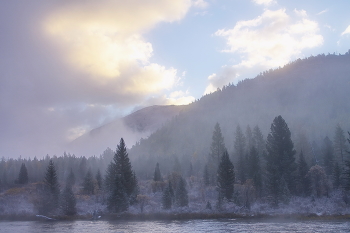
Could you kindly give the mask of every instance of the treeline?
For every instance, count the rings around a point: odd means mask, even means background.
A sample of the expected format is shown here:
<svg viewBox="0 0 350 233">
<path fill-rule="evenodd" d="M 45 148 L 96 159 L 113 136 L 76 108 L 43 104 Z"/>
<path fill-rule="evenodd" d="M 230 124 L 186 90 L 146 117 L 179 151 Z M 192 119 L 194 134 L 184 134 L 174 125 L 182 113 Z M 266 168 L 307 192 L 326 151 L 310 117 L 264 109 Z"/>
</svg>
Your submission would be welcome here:
<svg viewBox="0 0 350 233">
<path fill-rule="evenodd" d="M 295 150 L 290 131 L 286 122 L 281 116 L 276 117 L 271 125 L 270 131 L 265 142 L 258 125 L 252 131 L 248 125 L 245 136 L 239 125 L 236 130 L 234 145 L 234 151 L 231 159 L 235 161 L 234 175 L 235 179 L 234 182 L 231 177 L 223 181 L 222 175 L 223 169 L 222 161 L 225 160 L 226 165 L 232 162 L 228 158 L 227 151 L 219 124 L 215 124 L 209 156 L 203 172 L 203 181 L 208 186 L 217 185 L 219 191 L 218 198 L 218 204 L 223 196 L 229 201 L 233 201 L 249 209 L 252 200 L 262 200 L 270 202 L 273 206 L 277 206 L 282 202 L 287 203 L 292 196 L 298 196 L 318 198 L 324 196 L 329 196 L 332 191 L 337 189 L 350 190 L 350 164 L 348 146 L 346 141 L 350 143 L 350 139 L 346 140 L 344 131 L 339 125 L 336 128 L 333 143 L 327 136 L 323 141 L 322 149 L 318 150 L 319 155 L 315 156 L 315 150 L 311 150 L 314 156 L 307 161 L 302 150 L 298 152 Z M 233 182 L 238 189 L 235 192 L 232 187 Z M 227 185 L 226 190 L 222 191 L 222 184 Z M 347 197 L 344 192 L 344 199 L 347 203 Z M 230 194 L 226 194 L 229 186 Z"/>
<path fill-rule="evenodd" d="M 211 144 L 205 160 L 192 156 L 183 156 L 184 160 L 179 160 L 177 154 L 170 158 L 152 157 L 139 158 L 133 161 L 133 165 L 142 166 L 150 175 L 132 169 L 131 164 L 124 140 L 122 138 L 115 152 L 108 148 L 101 156 L 88 158 L 65 154 L 60 157 L 47 157 L 40 159 L 2 159 L 0 165 L 0 172 L 1 176 L 0 187 L 2 191 L 25 186 L 29 183 L 35 187 L 35 193 L 31 200 L 39 214 L 61 213 L 68 215 L 76 215 L 76 197 L 95 196 L 97 202 L 101 203 L 110 213 L 127 211 L 129 206 L 137 204 L 142 212 L 145 206 L 152 204 L 164 209 L 190 206 L 191 202 L 188 189 L 192 192 L 192 201 L 201 202 L 205 201 L 207 209 L 212 209 L 215 200 L 215 209 L 219 210 L 227 203 L 233 203 L 248 209 L 254 202 L 259 201 L 270 204 L 276 207 L 281 203 L 287 203 L 294 196 L 317 198 L 330 195 L 334 190 L 342 190 L 344 203 L 348 204 L 347 192 L 350 188 L 350 165 L 349 154 L 350 132 L 347 140 L 344 130 L 338 125 L 335 129 L 334 138 L 325 137 L 321 146 L 317 147 L 316 143 L 308 143 L 311 149 L 296 151 L 287 122 L 279 115 L 273 121 L 270 128 L 270 132 L 265 139 L 259 127 L 251 128 L 247 126 L 245 132 L 237 125 L 232 147 L 234 151 L 229 155 L 227 148 L 231 144 L 226 144 L 218 122 L 214 127 Z M 194 197 L 202 193 L 200 199 Z"/>
</svg>

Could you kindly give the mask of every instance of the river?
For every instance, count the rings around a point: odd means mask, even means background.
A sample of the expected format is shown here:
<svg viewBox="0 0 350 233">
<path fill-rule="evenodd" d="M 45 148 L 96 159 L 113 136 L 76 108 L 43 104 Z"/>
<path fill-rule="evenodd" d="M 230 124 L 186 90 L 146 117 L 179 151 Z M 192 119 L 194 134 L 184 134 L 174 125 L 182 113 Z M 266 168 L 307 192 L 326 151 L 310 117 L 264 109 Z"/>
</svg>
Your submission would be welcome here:
<svg viewBox="0 0 350 233">
<path fill-rule="evenodd" d="M 152 232 L 177 232 L 175 233 L 190 232 L 247 232 L 251 233 L 256 232 L 276 232 L 280 233 L 299 232 L 350 232 L 350 221 L 323 221 L 319 220 L 309 221 L 275 221 L 227 219 L 221 220 L 199 220 L 177 221 L 90 221 L 54 221 L 50 222 L 34 221 L 23 222 L 19 221 L 0 221 L 0 232 L 30 233 L 39 232 L 62 233 L 76 233 L 80 232 L 87 233 L 93 232 L 102 233 L 107 233 L 111 232 L 116 233 L 139 232 L 145 233 Z"/>
</svg>

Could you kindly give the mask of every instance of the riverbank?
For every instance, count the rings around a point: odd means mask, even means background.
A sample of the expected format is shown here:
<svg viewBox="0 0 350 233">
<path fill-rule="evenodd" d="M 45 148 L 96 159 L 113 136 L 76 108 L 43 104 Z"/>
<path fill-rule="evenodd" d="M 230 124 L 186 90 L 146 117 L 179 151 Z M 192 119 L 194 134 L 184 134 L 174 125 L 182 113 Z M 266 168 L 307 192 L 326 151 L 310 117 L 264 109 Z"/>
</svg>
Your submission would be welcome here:
<svg viewBox="0 0 350 233">
<path fill-rule="evenodd" d="M 160 221 L 183 220 L 193 220 L 226 219 L 258 220 L 265 221 L 285 221 L 296 220 L 300 221 L 315 220 L 322 220 L 326 221 L 339 220 L 350 220 L 350 214 L 340 215 L 336 215 L 298 214 L 278 214 L 274 215 L 266 214 L 251 215 L 247 215 L 232 213 L 222 213 L 218 212 L 214 213 L 161 213 L 134 214 L 129 213 L 113 214 L 103 214 L 99 220 L 106 221 L 122 220 L 127 221 Z M 0 215 L 0 221 L 79 221 L 89 221 L 93 220 L 93 216 L 90 214 L 83 215 L 67 216 L 63 215 L 57 216 L 53 215 L 47 216 L 48 218 L 39 217 L 35 215 L 19 214 L 15 214 L 11 215 Z"/>
</svg>

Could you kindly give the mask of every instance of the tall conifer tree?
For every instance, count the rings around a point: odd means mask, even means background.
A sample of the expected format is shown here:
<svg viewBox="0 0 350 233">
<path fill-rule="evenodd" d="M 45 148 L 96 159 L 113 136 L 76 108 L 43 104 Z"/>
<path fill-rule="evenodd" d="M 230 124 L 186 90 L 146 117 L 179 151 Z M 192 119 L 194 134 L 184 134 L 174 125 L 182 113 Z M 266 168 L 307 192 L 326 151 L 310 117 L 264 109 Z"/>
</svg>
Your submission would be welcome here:
<svg viewBox="0 0 350 233">
<path fill-rule="evenodd" d="M 229 158 L 227 151 L 225 151 L 222 156 L 221 159 L 218 169 L 217 186 L 219 194 L 219 198 L 226 198 L 227 200 L 231 200 L 233 196 L 234 188 L 235 175 L 234 171 L 234 167 L 232 163 Z"/>
<path fill-rule="evenodd" d="M 294 171 L 296 170 L 295 155 L 294 145 L 291 139 L 291 133 L 286 122 L 281 116 L 277 116 L 271 125 L 271 131 L 267 138 L 267 143 L 266 147 L 267 151 L 266 162 L 267 180 L 268 190 L 272 198 L 273 203 L 276 207 L 281 200 L 286 200 L 290 193 L 295 193 L 295 180 Z"/>
<path fill-rule="evenodd" d="M 24 163 L 22 163 L 19 174 L 18 179 L 18 183 L 21 184 L 27 184 L 28 182 L 28 174 L 27 169 Z"/>
</svg>

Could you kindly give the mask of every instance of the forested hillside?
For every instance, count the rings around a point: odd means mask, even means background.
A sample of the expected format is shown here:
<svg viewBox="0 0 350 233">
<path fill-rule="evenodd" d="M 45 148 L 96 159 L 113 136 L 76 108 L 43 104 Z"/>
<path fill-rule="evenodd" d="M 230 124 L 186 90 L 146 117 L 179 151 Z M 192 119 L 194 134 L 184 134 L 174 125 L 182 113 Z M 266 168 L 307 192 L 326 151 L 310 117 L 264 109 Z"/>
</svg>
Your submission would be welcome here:
<svg viewBox="0 0 350 233">
<path fill-rule="evenodd" d="M 137 171 L 147 173 L 145 164 L 158 162 L 162 162 L 165 171 L 171 171 L 174 161 L 178 161 L 184 171 L 188 171 L 190 162 L 196 172 L 202 172 L 208 157 L 213 129 L 216 123 L 220 124 L 225 143 L 235 164 L 238 159 L 234 152 L 234 142 L 237 125 L 245 132 L 248 125 L 252 129 L 257 125 L 260 129 L 265 138 L 269 132 L 271 121 L 275 116 L 280 115 L 288 122 L 297 151 L 303 150 L 306 158 L 310 162 L 315 157 L 316 145 L 320 146 L 321 142 L 326 136 L 333 137 L 335 128 L 338 124 L 346 130 L 350 129 L 350 99 L 349 95 L 350 85 L 350 52 L 343 55 L 330 54 L 314 56 L 303 59 L 299 59 L 280 68 L 263 72 L 253 79 L 244 80 L 236 85 L 229 85 L 211 94 L 205 96 L 183 109 L 178 116 L 174 117 L 171 122 L 165 125 L 146 139 L 143 139 L 130 150 L 130 156 L 136 161 L 143 161 L 135 164 Z"/>
</svg>

